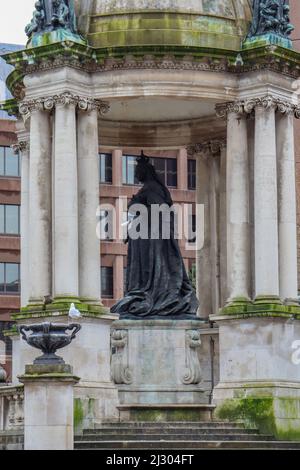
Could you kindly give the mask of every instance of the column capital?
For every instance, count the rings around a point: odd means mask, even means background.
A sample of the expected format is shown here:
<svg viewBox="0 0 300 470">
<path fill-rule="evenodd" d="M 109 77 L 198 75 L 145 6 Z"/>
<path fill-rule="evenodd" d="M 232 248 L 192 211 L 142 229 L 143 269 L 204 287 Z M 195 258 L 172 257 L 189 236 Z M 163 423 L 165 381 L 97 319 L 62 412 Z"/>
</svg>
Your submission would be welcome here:
<svg viewBox="0 0 300 470">
<path fill-rule="evenodd" d="M 100 115 L 104 115 L 109 111 L 110 107 L 109 103 L 101 100 L 85 96 L 76 95 L 69 92 L 65 92 L 60 94 L 28 100 L 23 100 L 19 105 L 19 111 L 22 116 L 26 116 L 30 115 L 33 111 L 52 111 L 55 107 L 60 106 L 65 106 L 72 105 L 80 111 L 88 112 L 93 110 L 97 110 Z"/>
<path fill-rule="evenodd" d="M 282 114 L 290 114 L 294 113 L 296 118 L 300 118 L 300 105 L 298 106 L 294 104 L 289 100 L 285 100 L 271 94 L 267 94 L 260 97 L 247 98 L 233 102 L 221 103 L 216 105 L 216 116 L 223 119 L 227 119 L 229 113 L 235 113 L 239 115 L 245 114 L 249 115 L 257 108 L 262 108 L 266 110 L 274 110 Z"/>
<path fill-rule="evenodd" d="M 213 156 L 217 154 L 221 151 L 221 149 L 226 147 L 226 140 L 221 138 L 217 139 L 205 141 L 187 147 L 187 151 L 189 156 L 196 154 L 202 154 L 203 156 L 207 155 L 207 156 L 211 155 Z"/>
<path fill-rule="evenodd" d="M 228 114 L 233 113 L 240 115 L 244 113 L 243 102 L 244 101 L 234 101 L 236 102 L 231 102 L 221 103 L 216 105 L 216 116 L 222 119 L 227 119 Z"/>
</svg>

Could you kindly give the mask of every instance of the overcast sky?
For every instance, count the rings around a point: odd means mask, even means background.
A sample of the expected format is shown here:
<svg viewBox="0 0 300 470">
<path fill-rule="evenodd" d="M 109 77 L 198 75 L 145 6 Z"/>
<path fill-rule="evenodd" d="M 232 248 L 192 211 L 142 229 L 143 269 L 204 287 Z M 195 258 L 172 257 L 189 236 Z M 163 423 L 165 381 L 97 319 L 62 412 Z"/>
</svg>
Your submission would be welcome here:
<svg viewBox="0 0 300 470">
<path fill-rule="evenodd" d="M 1 7 L 0 22 L 0 43 L 7 43 L 25 45 L 27 37 L 24 31 L 25 26 L 30 22 L 34 8 L 35 0 L 5 0 L 0 0 Z"/>
</svg>

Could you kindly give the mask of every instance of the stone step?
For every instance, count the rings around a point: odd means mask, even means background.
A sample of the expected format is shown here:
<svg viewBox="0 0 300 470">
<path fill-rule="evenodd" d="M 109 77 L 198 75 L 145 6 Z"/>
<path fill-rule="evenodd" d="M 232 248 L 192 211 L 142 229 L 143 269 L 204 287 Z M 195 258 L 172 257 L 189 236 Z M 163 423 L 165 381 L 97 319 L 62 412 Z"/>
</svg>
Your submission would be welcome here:
<svg viewBox="0 0 300 470">
<path fill-rule="evenodd" d="M 75 450 L 120 450 L 124 449 L 141 450 L 183 450 L 185 451 L 189 449 L 201 450 L 208 449 L 221 449 L 244 450 L 250 449 L 253 450 L 300 450 L 300 442 L 282 441 L 232 441 L 228 440 L 192 441 L 176 441 L 172 440 L 164 441 L 142 441 L 103 441 L 99 442 L 95 441 L 79 441 L 75 440 Z"/>
<path fill-rule="evenodd" d="M 170 439 L 173 441 L 186 441 L 187 439 L 190 441 L 220 441 L 224 440 L 225 441 L 229 440 L 234 441 L 266 441 L 275 439 L 273 436 L 265 436 L 257 434 L 248 434 L 224 435 L 212 433 L 208 433 L 210 434 L 194 435 L 185 436 L 181 434 L 175 434 L 171 436 L 162 436 L 161 434 L 139 435 L 141 434 L 130 435 L 126 434 L 122 436 L 108 435 L 96 435 L 80 436 L 76 437 L 76 442 L 100 442 L 107 441 L 105 442 L 123 440 L 128 442 L 133 441 L 169 441 Z"/>
<path fill-rule="evenodd" d="M 259 432 L 255 429 L 246 430 L 243 428 L 197 428 L 186 428 L 188 429 L 175 427 L 171 428 L 150 427 L 152 428 L 144 428 L 140 429 L 132 428 L 126 428 L 118 429 L 104 428 L 96 430 L 85 430 L 83 433 L 84 436 L 99 435 L 99 436 L 112 435 L 140 435 L 150 435 L 155 434 L 168 435 L 172 434 L 191 435 L 200 436 L 206 434 L 222 434 L 229 435 L 242 434 L 246 433 L 251 435 L 252 434 L 256 434 Z"/>
</svg>

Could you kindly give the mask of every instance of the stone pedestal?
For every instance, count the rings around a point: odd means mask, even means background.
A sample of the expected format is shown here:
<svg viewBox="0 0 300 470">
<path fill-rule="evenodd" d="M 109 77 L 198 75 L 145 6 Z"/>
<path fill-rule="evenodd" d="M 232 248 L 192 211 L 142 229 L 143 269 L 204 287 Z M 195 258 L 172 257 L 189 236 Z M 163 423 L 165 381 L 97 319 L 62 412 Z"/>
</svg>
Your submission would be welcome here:
<svg viewBox="0 0 300 470">
<path fill-rule="evenodd" d="M 127 410 L 131 408 L 139 408 L 140 413 L 148 412 L 152 408 L 156 410 L 168 407 L 168 413 L 177 413 L 179 408 L 183 420 L 185 405 L 191 412 L 189 405 L 200 405 L 208 402 L 205 397 L 203 385 L 203 375 L 200 362 L 201 332 L 202 322 L 185 320 L 180 321 L 166 320 L 125 320 L 113 322 L 111 329 L 111 367 L 112 379 L 117 386 L 121 407 Z"/>
<path fill-rule="evenodd" d="M 217 418 L 234 420 L 239 419 L 243 420 L 247 425 L 257 427 L 263 432 L 271 433 L 278 438 L 287 440 L 300 438 L 300 322 L 291 315 L 258 317 L 253 316 L 248 318 L 241 315 L 230 318 L 225 316 L 218 319 L 220 340 L 220 381 L 214 390 L 214 402 L 217 406 Z"/>
<path fill-rule="evenodd" d="M 28 365 L 25 369 L 25 375 L 19 377 L 19 379 L 24 385 L 24 423 L 25 441 L 24 446 L 25 450 L 72 450 L 74 441 L 73 422 L 74 422 L 73 403 L 73 387 L 80 379 L 72 375 L 72 368 L 68 365 Z"/>
<path fill-rule="evenodd" d="M 84 428 L 93 427 L 104 420 L 117 420 L 118 416 L 117 406 L 118 402 L 117 390 L 110 377 L 110 325 L 115 318 L 111 315 L 88 316 L 84 314 L 79 323 L 83 326 L 79 336 L 66 348 L 62 349 L 59 353 L 66 363 L 71 365 L 75 375 L 81 378 L 80 382 L 74 386 L 74 417 L 76 432 Z M 17 335 L 12 336 L 13 344 L 13 368 L 12 375 L 14 384 L 18 383 L 17 377 L 23 374 L 25 365 L 32 363 L 37 356 L 37 351 L 31 347 Z M 41 322 L 40 316 L 26 319 L 26 315 L 19 315 L 18 323 L 24 324 L 37 322 Z M 55 323 L 66 323 L 69 319 L 64 315 L 55 315 Z M 43 321 L 54 321 L 54 316 L 42 316 Z"/>
</svg>

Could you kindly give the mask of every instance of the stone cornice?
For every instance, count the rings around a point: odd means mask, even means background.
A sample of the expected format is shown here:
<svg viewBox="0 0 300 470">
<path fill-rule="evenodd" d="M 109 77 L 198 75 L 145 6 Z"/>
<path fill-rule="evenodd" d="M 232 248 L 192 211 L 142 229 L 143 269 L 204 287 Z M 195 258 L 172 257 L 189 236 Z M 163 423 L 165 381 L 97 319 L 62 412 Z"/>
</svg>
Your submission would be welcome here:
<svg viewBox="0 0 300 470">
<path fill-rule="evenodd" d="M 255 109 L 259 107 L 268 110 L 275 109 L 273 110 L 277 111 L 282 114 L 294 114 L 296 118 L 300 118 L 300 106 L 287 101 L 281 99 L 269 94 L 262 97 L 241 100 L 234 102 L 222 103 L 216 105 L 216 116 L 222 119 L 226 119 L 229 113 L 235 113 L 239 115 L 244 115 L 242 114 L 250 115 Z"/>
<path fill-rule="evenodd" d="M 187 147 L 187 148 L 188 155 L 203 154 L 201 155 L 213 156 L 220 153 L 221 150 L 226 147 L 226 140 L 224 139 L 217 139 L 213 140 L 210 140 L 195 144 Z"/>
<path fill-rule="evenodd" d="M 67 92 L 51 96 L 28 100 L 23 100 L 19 105 L 19 112 L 21 116 L 26 116 L 30 115 L 33 111 L 51 111 L 57 106 L 66 106 L 70 105 L 76 107 L 76 109 L 82 112 L 89 112 L 93 110 L 97 110 L 100 115 L 106 114 L 109 111 L 110 107 L 108 103 L 104 101 L 87 97 L 77 95 Z"/>
<path fill-rule="evenodd" d="M 46 71 L 67 66 L 91 73 L 119 70 L 160 69 L 226 72 L 237 74 L 263 70 L 269 70 L 297 79 L 300 75 L 300 54 L 295 51 L 272 45 L 267 45 L 255 47 L 240 51 L 230 51 L 207 48 L 183 46 L 179 47 L 171 46 L 160 46 L 155 48 L 151 46 L 135 46 L 128 48 L 119 47 L 106 49 L 102 48 L 96 49 L 70 41 L 65 41 L 3 55 L 4 60 L 16 68 L 7 79 L 7 85 L 15 97 L 21 100 L 24 96 L 24 90 L 23 77 L 32 73 Z"/>
</svg>

